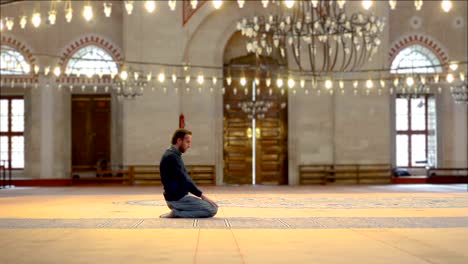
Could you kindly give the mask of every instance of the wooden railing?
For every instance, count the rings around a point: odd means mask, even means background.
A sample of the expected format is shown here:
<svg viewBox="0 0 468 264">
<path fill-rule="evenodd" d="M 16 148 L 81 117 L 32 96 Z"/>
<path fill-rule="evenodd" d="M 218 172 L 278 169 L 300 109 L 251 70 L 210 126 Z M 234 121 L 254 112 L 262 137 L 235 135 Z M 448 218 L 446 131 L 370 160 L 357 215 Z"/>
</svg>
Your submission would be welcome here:
<svg viewBox="0 0 468 264">
<path fill-rule="evenodd" d="M 350 183 L 359 184 L 363 183 L 367 184 L 376 183 L 391 183 L 391 164 L 316 164 L 314 165 L 299 165 L 299 176 L 301 185 L 314 184 L 346 183 Z"/>
<path fill-rule="evenodd" d="M 427 170 L 428 183 L 468 183 L 468 168 L 431 168 Z"/>
<path fill-rule="evenodd" d="M 132 165 L 133 169 L 134 177 L 134 184 L 139 185 L 159 185 L 163 184 L 161 182 L 159 166 L 153 165 Z"/>
<path fill-rule="evenodd" d="M 130 166 L 122 166 L 117 168 L 101 169 L 97 168 L 94 166 L 73 166 L 71 172 L 72 184 L 101 184 L 106 183 L 125 184 L 132 185 L 134 180 L 133 179 L 133 168 Z"/>
<path fill-rule="evenodd" d="M 199 185 L 216 185 L 216 174 L 214 165 L 187 165 L 186 168 L 188 173 L 195 183 Z M 153 165 L 131 165 L 134 169 L 134 180 L 135 184 L 152 184 L 161 185 L 161 180 L 160 175 L 159 166 Z"/>
<path fill-rule="evenodd" d="M 74 166 L 71 172 L 71 176 L 73 184 L 88 183 L 115 183 L 143 185 L 161 185 L 161 180 L 159 166 L 153 165 L 133 165 L 129 166 L 122 166 L 123 168 L 104 170 L 99 170 L 95 167 L 83 166 Z M 188 173 L 195 183 L 201 185 L 216 185 L 215 169 L 215 165 L 187 165 L 186 168 Z"/>
</svg>

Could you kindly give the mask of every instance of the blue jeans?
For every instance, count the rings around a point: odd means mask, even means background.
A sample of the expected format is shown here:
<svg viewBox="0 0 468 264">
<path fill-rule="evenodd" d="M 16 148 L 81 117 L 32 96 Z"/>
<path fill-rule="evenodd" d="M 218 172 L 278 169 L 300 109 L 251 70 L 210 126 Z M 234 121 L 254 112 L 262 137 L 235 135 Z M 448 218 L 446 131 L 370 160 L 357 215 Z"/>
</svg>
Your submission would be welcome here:
<svg viewBox="0 0 468 264">
<path fill-rule="evenodd" d="M 206 201 L 194 196 L 187 195 L 177 201 L 166 201 L 169 208 L 172 209 L 172 216 L 179 218 L 202 218 L 213 217 L 217 212 L 217 207 Z"/>
</svg>

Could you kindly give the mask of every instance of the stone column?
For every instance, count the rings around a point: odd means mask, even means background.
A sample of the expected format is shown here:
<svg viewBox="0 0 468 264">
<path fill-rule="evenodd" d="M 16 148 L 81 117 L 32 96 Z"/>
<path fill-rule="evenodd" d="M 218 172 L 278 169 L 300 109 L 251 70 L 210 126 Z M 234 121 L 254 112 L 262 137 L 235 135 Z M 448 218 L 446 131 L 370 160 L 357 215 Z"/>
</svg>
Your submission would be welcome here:
<svg viewBox="0 0 468 264">
<path fill-rule="evenodd" d="M 39 88 L 40 90 L 38 95 L 40 103 L 38 108 L 40 119 L 38 126 L 40 129 L 40 171 L 39 178 L 53 178 L 54 157 L 53 153 L 54 145 L 54 134 L 55 132 L 53 128 L 54 114 L 54 90 L 50 83 L 51 81 L 49 78 L 41 76 L 39 79 Z"/>
</svg>

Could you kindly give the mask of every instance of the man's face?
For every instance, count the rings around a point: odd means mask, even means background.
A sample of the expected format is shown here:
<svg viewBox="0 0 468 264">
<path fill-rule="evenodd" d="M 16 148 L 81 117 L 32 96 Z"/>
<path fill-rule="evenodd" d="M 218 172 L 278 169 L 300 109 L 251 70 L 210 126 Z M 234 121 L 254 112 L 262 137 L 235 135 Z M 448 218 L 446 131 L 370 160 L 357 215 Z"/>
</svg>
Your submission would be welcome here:
<svg viewBox="0 0 468 264">
<path fill-rule="evenodd" d="M 178 148 L 181 153 L 185 153 L 191 146 L 191 140 L 192 136 L 187 134 L 188 135 L 185 135 L 184 139 L 179 139 L 177 140 L 178 144 Z"/>
</svg>

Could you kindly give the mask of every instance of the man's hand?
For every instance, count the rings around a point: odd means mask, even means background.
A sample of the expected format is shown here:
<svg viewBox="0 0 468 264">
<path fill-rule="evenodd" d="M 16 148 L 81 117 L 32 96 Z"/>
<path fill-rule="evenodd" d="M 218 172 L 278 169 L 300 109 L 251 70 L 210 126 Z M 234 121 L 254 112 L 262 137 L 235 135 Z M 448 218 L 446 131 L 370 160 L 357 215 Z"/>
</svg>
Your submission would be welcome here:
<svg viewBox="0 0 468 264">
<path fill-rule="evenodd" d="M 201 196 L 201 200 L 202 199 L 210 203 L 216 207 L 219 207 L 217 203 L 210 199 L 206 196 L 202 194 Z"/>
</svg>

